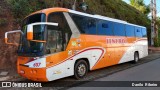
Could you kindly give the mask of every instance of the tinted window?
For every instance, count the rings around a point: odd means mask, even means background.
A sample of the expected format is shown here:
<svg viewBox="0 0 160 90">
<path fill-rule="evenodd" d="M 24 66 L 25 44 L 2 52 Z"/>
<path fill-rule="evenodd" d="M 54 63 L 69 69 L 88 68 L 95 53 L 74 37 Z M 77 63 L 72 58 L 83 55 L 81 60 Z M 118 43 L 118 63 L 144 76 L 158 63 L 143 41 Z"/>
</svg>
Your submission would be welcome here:
<svg viewBox="0 0 160 90">
<path fill-rule="evenodd" d="M 70 14 L 72 18 L 76 24 L 79 29 L 81 33 L 86 34 L 96 34 L 97 33 L 96 28 L 96 19 L 84 16 L 77 15 L 75 14 Z"/>
<path fill-rule="evenodd" d="M 97 33 L 96 30 L 96 20 L 92 18 L 86 18 L 86 22 L 82 22 L 85 23 L 84 27 L 83 28 L 85 32 L 85 34 L 96 34 Z"/>
<path fill-rule="evenodd" d="M 42 56 L 44 55 L 44 43 L 37 42 L 31 41 L 26 40 L 27 33 L 25 32 L 27 32 L 27 28 L 26 25 L 38 22 L 45 22 L 46 20 L 46 15 L 42 13 L 38 14 L 35 14 L 28 17 L 23 20 L 22 27 L 22 32 L 24 32 L 24 35 L 21 36 L 20 44 L 18 50 L 18 55 L 23 56 L 27 56 L 31 57 Z M 44 40 L 44 35 L 45 25 L 35 25 L 33 28 L 33 39 L 36 40 Z"/>
<path fill-rule="evenodd" d="M 37 25 L 33 26 L 33 40 L 44 40 L 44 35 L 45 25 Z"/>
<path fill-rule="evenodd" d="M 142 35 L 141 28 L 139 27 L 135 27 L 135 33 L 136 37 L 142 37 Z"/>
<path fill-rule="evenodd" d="M 101 20 L 100 19 L 97 23 L 98 34 L 101 35 L 106 35 L 113 36 L 113 28 L 112 24 L 114 23 L 107 21 Z"/>
<path fill-rule="evenodd" d="M 134 37 L 135 36 L 134 27 L 135 26 L 127 25 L 126 26 L 126 36 L 130 37 Z"/>
<path fill-rule="evenodd" d="M 46 20 L 46 15 L 42 13 L 38 14 L 36 14 L 28 17 L 23 20 L 23 25 L 21 26 L 24 26 L 32 23 L 41 22 L 45 22 Z"/>
<path fill-rule="evenodd" d="M 124 29 L 125 25 L 124 24 L 116 23 L 114 23 L 114 35 L 117 36 L 125 36 L 125 27 Z"/>
<path fill-rule="evenodd" d="M 141 31 L 142 29 L 142 37 L 147 37 L 147 35 L 146 28 L 142 28 Z"/>
</svg>

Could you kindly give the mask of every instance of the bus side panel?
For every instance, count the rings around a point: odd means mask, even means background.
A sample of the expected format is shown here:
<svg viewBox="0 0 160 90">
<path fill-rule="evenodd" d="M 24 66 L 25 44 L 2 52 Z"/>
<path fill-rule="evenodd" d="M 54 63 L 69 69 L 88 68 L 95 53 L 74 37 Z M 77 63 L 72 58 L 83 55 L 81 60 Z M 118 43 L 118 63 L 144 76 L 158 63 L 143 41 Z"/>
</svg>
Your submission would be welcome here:
<svg viewBox="0 0 160 90">
<path fill-rule="evenodd" d="M 74 70 L 75 62 L 78 60 L 82 60 L 84 58 L 88 59 L 90 68 L 94 66 L 104 55 L 105 51 L 105 48 L 101 47 L 97 47 L 99 46 L 97 45 L 93 42 L 86 43 L 85 39 L 85 35 L 82 35 L 78 38 L 72 38 L 69 43 L 66 51 L 58 53 L 53 55 L 47 56 L 47 63 L 52 62 L 54 63 L 52 63 L 47 65 L 46 75 L 49 81 L 55 80 L 58 79 L 69 76 L 74 75 Z M 93 36 L 92 38 L 89 38 L 93 40 Z"/>
<path fill-rule="evenodd" d="M 75 62 L 78 60 L 83 60 L 81 59 L 85 60 L 82 58 L 85 58 L 89 60 L 90 67 L 92 67 L 104 56 L 105 50 L 104 48 L 100 47 L 88 47 L 90 48 L 85 48 L 82 50 L 81 50 L 75 54 L 72 55 L 68 58 L 59 64 L 56 65 L 52 67 L 47 68 L 47 79 L 50 81 L 58 79 L 69 76 L 74 75 L 74 70 Z"/>
<path fill-rule="evenodd" d="M 139 58 L 142 58 L 148 55 L 148 46 L 147 41 L 148 43 L 147 38 L 134 38 L 136 39 L 132 39 L 135 41 L 131 44 L 130 42 L 131 45 L 130 46 L 125 53 L 121 59 L 119 63 L 122 63 L 134 60 L 134 54 L 137 50 L 139 54 Z M 128 39 L 131 40 L 131 39 L 132 38 Z"/>
<path fill-rule="evenodd" d="M 104 36 L 100 37 L 96 35 L 82 35 L 85 37 L 86 43 L 86 48 L 95 47 L 100 47 L 104 49 L 106 51 L 106 43 L 104 43 L 105 39 L 104 40 Z M 93 70 L 93 68 L 101 68 L 106 66 L 106 62 L 108 61 L 105 60 L 106 54 L 106 53 L 105 51 L 104 56 L 97 61 L 96 62 L 95 64 L 95 60 L 97 60 L 98 56 L 96 55 L 99 54 L 98 52 L 94 51 L 95 52 L 91 52 L 91 59 L 89 59 L 89 61 L 91 65 L 90 66 L 90 70 Z M 95 67 L 95 65 L 97 65 L 99 62 L 99 65 Z M 102 42 L 102 43 L 98 41 L 101 40 Z"/>
<path fill-rule="evenodd" d="M 147 46 L 147 39 L 145 38 L 146 39 L 140 38 L 136 39 L 135 37 L 117 37 L 113 36 L 115 37 L 109 36 L 110 37 L 106 36 L 108 37 L 102 36 L 97 36 L 98 40 L 99 39 L 97 43 L 96 41 L 96 45 L 98 45 L 102 47 L 108 47 L 106 49 L 106 51 L 105 56 L 91 69 L 93 70 L 98 69 L 109 66 L 118 64 L 134 60 L 134 55 L 135 51 L 138 51 L 139 53 L 140 58 L 141 58 L 148 55 L 148 49 L 146 48 Z M 112 38 L 110 39 L 119 38 L 117 39 L 121 38 L 127 41 L 124 43 L 113 43 L 109 44 L 106 42 L 106 38 Z M 110 54 L 112 53 L 113 55 Z M 106 43 L 106 46 L 105 45 Z"/>
<path fill-rule="evenodd" d="M 136 39 L 135 37 L 126 37 L 127 41 L 124 45 L 124 46 L 126 49 L 123 55 L 119 61 L 118 63 L 120 63 L 118 64 L 122 63 L 134 60 L 134 53 L 136 50 L 136 49 L 135 45 L 136 47 L 135 43 Z"/>
<path fill-rule="evenodd" d="M 66 70 L 65 71 L 66 65 L 65 63 L 66 61 L 63 62 L 57 65 L 52 67 L 48 67 L 46 70 L 46 76 L 48 80 L 49 81 L 50 81 L 62 78 L 66 76 L 65 74 Z"/>
<path fill-rule="evenodd" d="M 125 47 L 125 44 L 120 42 L 119 43 L 116 41 L 113 40 L 126 39 L 125 37 L 121 37 L 109 36 L 104 36 L 100 35 L 102 36 L 97 36 L 98 40 L 98 42 L 96 42 L 96 44 L 102 47 L 105 47 L 106 48 L 106 52 L 104 56 L 92 69 L 93 70 L 99 69 L 102 68 L 113 65 L 118 64 L 120 60 L 126 51 L 128 47 Z M 110 41 L 107 41 L 108 40 Z"/>
<path fill-rule="evenodd" d="M 108 48 L 107 46 L 106 51 L 104 58 L 104 62 L 105 60 L 104 65 L 102 68 L 105 67 L 110 66 L 116 63 L 115 56 L 115 48 L 109 47 Z M 102 63 L 103 63 L 103 62 L 99 62 Z M 99 65 L 99 67 L 100 67 L 100 66 Z"/>
</svg>

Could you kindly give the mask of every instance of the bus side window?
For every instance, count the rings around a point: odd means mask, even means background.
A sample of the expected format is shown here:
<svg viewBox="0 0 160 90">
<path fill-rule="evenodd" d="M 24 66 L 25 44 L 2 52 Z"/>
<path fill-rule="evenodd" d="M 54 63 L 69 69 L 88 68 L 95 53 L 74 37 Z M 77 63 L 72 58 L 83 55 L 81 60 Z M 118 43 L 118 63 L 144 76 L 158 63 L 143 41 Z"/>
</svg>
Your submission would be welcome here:
<svg viewBox="0 0 160 90">
<path fill-rule="evenodd" d="M 96 20 L 93 18 L 88 18 L 87 22 L 86 20 L 87 28 L 85 30 L 85 34 L 87 34 L 96 35 L 97 31 L 96 33 Z"/>
<path fill-rule="evenodd" d="M 126 36 L 129 37 L 134 37 L 135 36 L 134 27 L 135 26 L 127 25 L 126 26 Z"/>
<path fill-rule="evenodd" d="M 87 34 L 96 35 L 97 34 L 96 27 L 96 19 L 90 17 L 73 14 L 70 14 L 72 18 L 77 26 L 79 30 L 82 34 Z"/>
<path fill-rule="evenodd" d="M 141 31 L 142 29 L 142 37 L 147 37 L 147 35 L 146 28 L 142 28 Z"/>
<path fill-rule="evenodd" d="M 114 23 L 114 35 L 117 36 L 125 36 L 125 25 L 120 23 Z"/>
<path fill-rule="evenodd" d="M 98 35 L 104 35 L 113 36 L 113 29 L 112 22 L 109 21 L 99 20 L 97 23 Z"/>
<path fill-rule="evenodd" d="M 141 28 L 139 27 L 135 27 L 135 33 L 136 37 L 142 37 L 142 35 Z"/>
<path fill-rule="evenodd" d="M 84 16 L 82 16 L 74 14 L 70 14 L 72 18 L 77 26 L 81 33 L 85 33 L 85 30 L 84 30 L 86 26 L 86 23 L 85 25 L 86 21 L 86 20 Z M 83 23 L 84 21 L 85 23 Z"/>
</svg>

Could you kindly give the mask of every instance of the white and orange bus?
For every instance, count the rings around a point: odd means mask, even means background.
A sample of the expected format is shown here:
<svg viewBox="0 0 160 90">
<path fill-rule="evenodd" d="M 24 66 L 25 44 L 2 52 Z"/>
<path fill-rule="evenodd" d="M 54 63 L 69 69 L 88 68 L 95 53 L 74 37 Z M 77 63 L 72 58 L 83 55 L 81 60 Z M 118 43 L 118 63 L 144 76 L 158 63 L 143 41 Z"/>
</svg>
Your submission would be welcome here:
<svg viewBox="0 0 160 90">
<path fill-rule="evenodd" d="M 16 44 L 14 43 L 9 43 L 7 37 L 8 33 L 20 32 L 21 34 L 18 52 L 17 70 L 20 75 L 28 79 L 35 81 L 43 81 L 45 82 L 54 80 L 74 75 L 78 79 L 82 78 L 86 75 L 88 71 L 94 70 L 122 63 L 131 61 L 136 62 L 141 58 L 148 56 L 148 45 L 146 29 L 145 27 L 129 23 L 125 21 L 120 20 L 106 17 L 98 15 L 93 15 L 80 12 L 64 8 L 50 8 L 41 10 L 31 14 L 24 19 L 22 25 L 21 30 L 6 32 L 5 35 L 5 44 Z"/>
</svg>

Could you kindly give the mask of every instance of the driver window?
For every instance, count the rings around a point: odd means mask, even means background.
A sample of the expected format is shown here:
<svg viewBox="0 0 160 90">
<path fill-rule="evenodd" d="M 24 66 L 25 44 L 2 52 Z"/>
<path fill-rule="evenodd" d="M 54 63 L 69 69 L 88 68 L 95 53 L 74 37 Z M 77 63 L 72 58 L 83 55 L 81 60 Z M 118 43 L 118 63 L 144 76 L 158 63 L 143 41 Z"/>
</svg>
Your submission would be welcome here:
<svg viewBox="0 0 160 90">
<path fill-rule="evenodd" d="M 62 34 L 60 30 L 59 32 L 55 26 L 47 26 L 47 46 L 46 46 L 48 54 L 49 53 L 54 53 L 62 51 Z"/>
<path fill-rule="evenodd" d="M 48 33 L 47 38 L 48 36 L 47 40 L 48 38 L 47 45 L 47 49 L 48 47 L 47 52 L 47 54 L 58 52 L 63 51 L 65 51 L 67 47 L 69 41 L 71 37 L 72 33 L 66 20 L 64 16 L 63 12 L 52 12 L 54 13 L 50 13 L 48 16 L 48 22 L 54 23 L 58 23 L 58 26 L 57 27 L 53 26 L 48 26 L 47 29 Z M 56 42 L 56 45 L 53 44 L 53 42 Z M 53 38 L 55 39 L 50 39 Z"/>
</svg>

